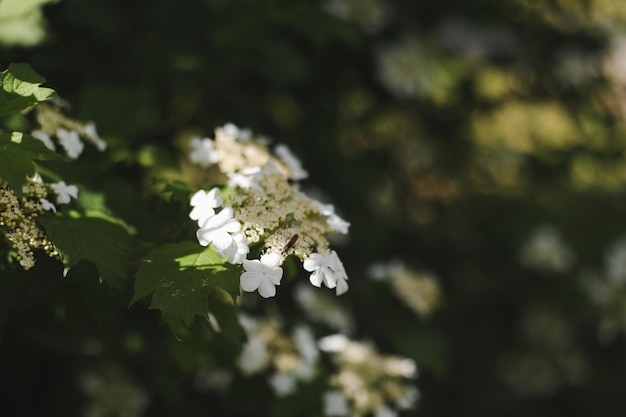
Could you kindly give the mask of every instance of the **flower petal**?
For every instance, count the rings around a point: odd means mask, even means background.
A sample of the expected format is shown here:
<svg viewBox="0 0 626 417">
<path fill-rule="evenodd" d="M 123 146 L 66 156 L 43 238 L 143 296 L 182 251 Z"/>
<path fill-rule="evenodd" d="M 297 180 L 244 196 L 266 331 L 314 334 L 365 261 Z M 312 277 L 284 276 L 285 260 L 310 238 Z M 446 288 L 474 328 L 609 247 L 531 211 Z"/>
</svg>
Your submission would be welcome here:
<svg viewBox="0 0 626 417">
<path fill-rule="evenodd" d="M 273 283 L 268 280 L 262 280 L 258 288 L 259 293 L 262 297 L 267 298 L 275 296 L 276 292 L 276 289 Z"/>
<path fill-rule="evenodd" d="M 233 243 L 233 239 L 231 235 L 224 231 L 220 229 L 212 231 L 211 236 L 211 242 L 216 249 L 220 251 L 225 251 Z"/>
<path fill-rule="evenodd" d="M 311 274 L 309 279 L 312 285 L 319 288 L 320 287 L 321 287 L 322 280 L 323 278 L 321 274 L 319 274 L 319 270 L 316 270 Z"/>
<path fill-rule="evenodd" d="M 340 279 L 337 281 L 336 288 L 336 295 L 338 296 L 348 291 L 348 285 L 345 279 Z"/>
<path fill-rule="evenodd" d="M 261 276 L 253 272 L 244 272 L 240 277 L 240 285 L 243 290 L 247 292 L 252 292 L 256 290 L 260 287 L 261 281 Z"/>
<path fill-rule="evenodd" d="M 251 272 L 262 273 L 263 269 L 263 267 L 259 259 L 252 259 L 250 260 L 246 260 L 243 262 L 243 266 L 245 270 Z"/>
</svg>

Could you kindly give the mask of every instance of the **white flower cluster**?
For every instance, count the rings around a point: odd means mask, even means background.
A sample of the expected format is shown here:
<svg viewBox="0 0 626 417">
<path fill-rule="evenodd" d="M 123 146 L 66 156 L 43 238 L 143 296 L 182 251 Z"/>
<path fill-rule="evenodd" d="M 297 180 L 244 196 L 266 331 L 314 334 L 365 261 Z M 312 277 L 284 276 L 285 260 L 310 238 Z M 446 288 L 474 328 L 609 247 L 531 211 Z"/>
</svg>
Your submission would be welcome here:
<svg viewBox="0 0 626 417">
<path fill-rule="evenodd" d="M 309 286 L 304 284 L 297 284 L 294 295 L 298 306 L 302 309 L 308 318 L 327 326 L 332 329 L 343 334 L 349 335 L 354 333 L 355 329 L 355 324 L 353 316 L 350 313 L 345 304 L 338 302 L 336 297 L 332 297 L 326 293 L 315 291 Z"/>
<path fill-rule="evenodd" d="M 247 333 L 248 340 L 237 360 L 237 366 L 242 375 L 247 377 L 263 374 L 268 376 L 267 382 L 278 398 L 297 392 L 299 384 L 312 381 L 318 374 L 327 374 L 327 390 L 323 396 L 323 411 L 326 416 L 346 417 L 372 415 L 380 417 L 396 417 L 397 411 L 413 408 L 416 404 L 419 394 L 412 381 L 417 375 L 417 367 L 413 361 L 404 357 L 382 355 L 372 346 L 352 340 L 341 334 L 336 334 L 317 340 L 309 327 L 298 324 L 289 335 L 284 331 L 281 319 L 274 316 L 258 319 L 243 314 L 239 319 Z M 321 359 L 323 352 L 331 356 L 332 364 Z M 326 372 L 317 371 L 329 367 Z"/>
<path fill-rule="evenodd" d="M 446 94 L 454 85 L 455 79 L 451 66 L 442 63 L 442 59 L 436 54 L 440 53 L 421 40 L 415 37 L 405 37 L 395 43 L 388 45 L 381 50 L 377 57 L 378 65 L 378 77 L 385 88 L 392 94 L 400 99 L 427 98 L 432 97 L 437 98 Z"/>
<path fill-rule="evenodd" d="M 265 372 L 270 372 L 268 382 L 276 395 L 280 397 L 292 394 L 297 390 L 298 382 L 308 382 L 314 378 L 319 359 L 319 352 L 312 331 L 307 327 L 302 325 L 295 328 L 290 336 L 285 334 L 277 320 L 267 319 L 259 320 L 246 316 L 241 316 L 240 321 L 246 330 L 248 339 L 237 361 L 237 365 L 242 374 L 249 376 Z"/>
<path fill-rule="evenodd" d="M 381 0 L 328 0 L 325 4 L 325 9 L 333 15 L 344 20 L 353 21 L 369 32 L 376 32 L 386 24 L 390 16 L 390 10 L 387 4 Z"/>
<path fill-rule="evenodd" d="M 585 382 L 588 376 L 589 370 L 582 351 L 576 342 L 570 322 L 561 314 L 549 307 L 543 306 L 534 306 L 525 312 L 516 332 L 519 346 L 509 351 L 499 359 L 499 370 L 500 376 L 518 395 L 526 397 L 545 397 L 549 396 L 562 387 L 569 385 L 579 385 Z"/>
<path fill-rule="evenodd" d="M 137 417 L 142 416 L 149 403 L 149 397 L 144 389 L 132 380 L 119 365 L 115 364 L 105 369 L 87 372 L 79 379 L 79 386 L 87 400 L 82 414 L 86 417 L 99 417 L 114 416 Z"/>
<path fill-rule="evenodd" d="M 567 272 L 573 265 L 575 258 L 574 254 L 571 249 L 567 246 L 558 232 L 554 227 L 547 225 L 536 228 L 528 239 L 521 248 L 519 254 L 519 260 L 525 266 L 536 269 L 557 272 Z"/>
<path fill-rule="evenodd" d="M 416 387 L 407 381 L 417 377 L 417 367 L 412 360 L 400 357 L 382 355 L 369 345 L 351 340 L 343 335 L 335 334 L 321 339 L 318 344 L 320 350 L 331 354 L 339 371 L 331 377 L 331 384 L 335 389 L 326 392 L 324 396 L 324 412 L 326 416 L 333 416 L 340 417 L 372 415 L 378 417 L 395 417 L 398 410 L 406 410 L 414 407 L 419 397 L 419 393 Z"/>
<path fill-rule="evenodd" d="M 287 255 L 293 254 L 302 260 L 304 269 L 311 273 L 310 282 L 317 287 L 325 286 L 336 290 L 337 295 L 345 293 L 348 288 L 346 271 L 336 252 L 329 248 L 327 235 L 334 233 L 348 233 L 349 223 L 337 216 L 332 205 L 319 202 L 300 191 L 297 181 L 308 176 L 299 161 L 284 144 L 276 146 L 273 154 L 268 147 L 267 139 L 255 138 L 249 130 L 229 124 L 215 130 L 215 139 L 203 138 L 192 138 L 189 158 L 192 163 L 205 168 L 217 166 L 222 177 L 227 179 L 224 190 L 214 186 L 210 191 L 199 190 L 192 196 L 190 218 L 198 222 L 197 239 L 202 246 L 212 245 L 218 255 L 232 264 L 242 264 L 244 271 L 241 277 L 241 289 L 247 292 L 258 291 L 263 298 L 273 297 L 283 275 L 282 264 Z M 247 259 L 250 252 L 250 246 L 257 243 L 262 244 L 264 251 L 258 259 Z"/>
<path fill-rule="evenodd" d="M 84 149 L 84 144 L 81 137 L 95 145 L 99 151 L 104 151 L 107 145 L 105 141 L 99 136 L 96 130 L 95 124 L 91 122 L 84 124 L 68 118 L 63 115 L 55 108 L 41 103 L 36 109 L 37 113 L 37 119 L 41 126 L 39 130 L 31 132 L 32 136 L 42 141 L 47 148 L 54 151 L 56 148 L 52 137 L 55 136 L 59 144 L 63 149 L 69 158 L 76 159 L 80 156 Z"/>
<path fill-rule="evenodd" d="M 591 303 L 598 311 L 598 338 L 601 343 L 608 343 L 613 342 L 620 333 L 626 333 L 626 238 L 622 237 L 611 244 L 605 253 L 605 266 L 603 272 L 585 271 L 581 277 L 581 283 Z"/>
<path fill-rule="evenodd" d="M 416 314 L 421 317 L 429 317 L 439 305 L 441 298 L 441 290 L 437 279 L 431 274 L 423 272 L 417 272 L 412 270 L 401 261 L 397 260 L 393 260 L 386 263 L 377 263 L 372 265 L 367 272 L 371 279 L 381 281 L 388 282 L 397 297 L 405 304 Z"/>
</svg>

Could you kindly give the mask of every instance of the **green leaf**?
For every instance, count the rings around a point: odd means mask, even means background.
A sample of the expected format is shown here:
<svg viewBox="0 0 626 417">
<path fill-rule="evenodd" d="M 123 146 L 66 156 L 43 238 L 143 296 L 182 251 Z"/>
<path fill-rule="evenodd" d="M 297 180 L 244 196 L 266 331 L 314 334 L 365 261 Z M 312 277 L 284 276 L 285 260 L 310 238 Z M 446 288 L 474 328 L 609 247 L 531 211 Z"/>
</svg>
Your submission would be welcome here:
<svg viewBox="0 0 626 417">
<path fill-rule="evenodd" d="M 50 150 L 39 140 L 31 136 L 17 132 L 0 135 L 0 179 L 7 181 L 13 190 L 20 196 L 24 182 L 25 184 L 27 176 L 33 176 L 35 172 L 34 160 L 39 160 L 52 159 L 58 156 L 56 153 Z"/>
<path fill-rule="evenodd" d="M 28 65 L 19 63 L 21 64 L 10 64 L 7 70 L 0 73 L 0 84 L 2 88 L 0 91 L 0 117 L 11 115 L 27 108 L 33 105 L 47 100 L 53 97 L 55 93 L 52 89 L 41 87 L 39 86 L 46 80 L 39 75 Z"/>
<path fill-rule="evenodd" d="M 128 276 L 129 256 L 133 246 L 133 241 L 131 237 L 123 227 L 100 218 L 75 218 L 63 216 L 40 216 L 38 220 L 55 246 L 63 255 L 66 268 L 74 266 L 81 260 L 93 262 L 99 270 L 100 279 L 113 287 L 119 287 Z"/>
<path fill-rule="evenodd" d="M 164 245 L 156 248 L 144 257 L 143 262 L 135 276 L 135 293 L 130 305 L 152 293 L 151 308 L 160 310 L 164 320 L 174 331 L 182 325 L 189 325 L 196 314 L 205 318 L 209 312 L 209 296 L 217 287 L 225 290 L 233 302 L 239 293 L 239 272 L 225 263 L 223 259 L 219 258 L 211 247 L 204 248 L 193 242 L 185 242 Z"/>
</svg>

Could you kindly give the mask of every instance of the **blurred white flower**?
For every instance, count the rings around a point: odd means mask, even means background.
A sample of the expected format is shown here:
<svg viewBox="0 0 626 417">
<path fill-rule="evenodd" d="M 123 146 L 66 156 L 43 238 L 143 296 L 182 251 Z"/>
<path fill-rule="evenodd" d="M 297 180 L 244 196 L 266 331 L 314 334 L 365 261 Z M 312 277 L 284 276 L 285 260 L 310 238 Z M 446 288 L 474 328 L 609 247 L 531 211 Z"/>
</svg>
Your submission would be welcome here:
<svg viewBox="0 0 626 417">
<path fill-rule="evenodd" d="M 572 267 L 575 258 L 573 253 L 569 247 L 565 244 L 560 235 L 554 227 L 545 225 L 535 229 L 529 238 L 523 245 L 520 251 L 519 256 L 520 262 L 527 267 L 552 271 L 557 272 L 566 272 Z"/>
<path fill-rule="evenodd" d="M 397 416 L 397 412 L 396 412 L 390 408 L 384 405 L 378 409 L 374 415 L 374 417 L 395 417 Z"/>
<path fill-rule="evenodd" d="M 261 337 L 249 334 L 247 343 L 244 346 L 237 360 L 237 364 L 240 370 L 246 375 L 250 375 L 263 371 L 269 364 L 269 354 L 266 343 Z"/>
<path fill-rule="evenodd" d="M 95 145 L 99 151 L 104 151 L 107 146 L 106 142 L 98 135 L 95 124 L 92 122 L 88 122 L 84 128 L 84 135 L 88 137 Z"/>
<path fill-rule="evenodd" d="M 308 172 L 303 169 L 300 161 L 290 150 L 287 145 L 283 144 L 277 144 L 274 149 L 275 153 L 286 166 L 289 172 L 289 178 L 296 181 L 304 179 L 308 177 Z"/>
<path fill-rule="evenodd" d="M 54 144 L 49 135 L 41 131 L 37 130 L 34 131 L 30 134 L 37 139 L 43 142 L 45 146 L 49 149 L 54 151 L 56 149 L 55 148 Z"/>
<path fill-rule="evenodd" d="M 611 283 L 617 285 L 626 284 L 626 239 L 620 239 L 611 245 L 605 256 L 605 261 L 607 277 Z"/>
<path fill-rule="evenodd" d="M 212 140 L 208 138 L 193 137 L 191 140 L 189 145 L 191 149 L 189 156 L 190 161 L 195 164 L 199 165 L 203 167 L 207 167 L 215 163 L 219 160 L 219 156 L 215 148 Z"/>
<path fill-rule="evenodd" d="M 226 123 L 223 127 L 216 129 L 216 135 L 222 134 L 236 140 L 244 140 L 249 139 L 252 135 L 251 129 L 245 128 L 238 128 L 235 124 L 231 123 Z"/>
<path fill-rule="evenodd" d="M 345 336 L 341 334 L 335 334 L 324 337 L 318 341 L 318 345 L 321 350 L 327 352 L 339 352 L 343 350 L 347 345 L 349 343 L 349 339 Z"/>
<path fill-rule="evenodd" d="M 324 415 L 331 417 L 336 417 L 350 416 L 351 414 L 347 398 L 339 391 L 334 390 L 332 391 L 328 391 L 324 394 L 323 401 L 323 405 Z"/>
<path fill-rule="evenodd" d="M 65 150 L 67 154 L 70 158 L 75 159 L 81 154 L 84 148 L 84 144 L 81 140 L 77 132 L 67 130 L 62 128 L 57 130 L 56 135 L 58 138 L 61 145 Z"/>
<path fill-rule="evenodd" d="M 42 198 L 39 200 L 42 205 L 42 208 L 47 211 L 52 211 L 56 213 L 56 209 L 55 205 L 46 199 Z"/>
<path fill-rule="evenodd" d="M 289 373 L 281 372 L 277 372 L 270 376 L 268 381 L 274 392 L 278 397 L 283 397 L 291 394 L 296 391 L 296 380 L 293 375 Z"/>
<path fill-rule="evenodd" d="M 76 200 L 78 191 L 77 187 L 73 185 L 67 185 L 63 180 L 59 182 L 50 184 L 50 186 L 57 195 L 57 204 L 66 204 L 70 203 L 72 197 Z"/>
<path fill-rule="evenodd" d="M 343 304 L 338 303 L 336 297 L 332 297 L 324 293 L 314 290 L 308 285 L 301 284 L 296 287 L 295 298 L 298 304 L 310 319 L 321 322 L 333 329 L 345 334 L 352 334 L 355 326 L 353 319 Z"/>
</svg>

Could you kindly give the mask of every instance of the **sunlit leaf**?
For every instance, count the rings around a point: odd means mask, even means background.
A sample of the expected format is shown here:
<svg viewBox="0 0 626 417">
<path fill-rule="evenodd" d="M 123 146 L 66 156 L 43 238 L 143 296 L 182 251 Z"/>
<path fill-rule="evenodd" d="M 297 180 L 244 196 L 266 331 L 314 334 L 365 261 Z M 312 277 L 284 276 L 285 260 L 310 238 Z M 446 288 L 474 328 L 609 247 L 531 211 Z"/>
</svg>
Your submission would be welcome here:
<svg viewBox="0 0 626 417">
<path fill-rule="evenodd" d="M 206 317 L 209 312 L 209 294 L 217 288 L 227 291 L 233 301 L 239 292 L 239 281 L 238 274 L 235 270 L 224 264 L 224 260 L 218 257 L 211 247 L 204 248 L 193 242 L 184 242 L 164 245 L 156 248 L 143 258 L 143 262 L 135 276 L 135 293 L 131 303 L 132 304 L 152 293 L 152 299 L 150 307 L 162 311 L 163 321 L 175 329 L 183 325 L 188 325 L 196 315 Z"/>
<path fill-rule="evenodd" d="M 0 90 L 0 117 L 2 117 L 18 112 L 40 102 L 45 101 L 53 97 L 55 93 L 52 89 L 41 87 L 41 84 L 45 82 L 45 79 L 36 73 L 31 67 L 26 64 L 10 64 L 7 70 L 0 73 L 0 83 L 2 88 Z"/>
</svg>

